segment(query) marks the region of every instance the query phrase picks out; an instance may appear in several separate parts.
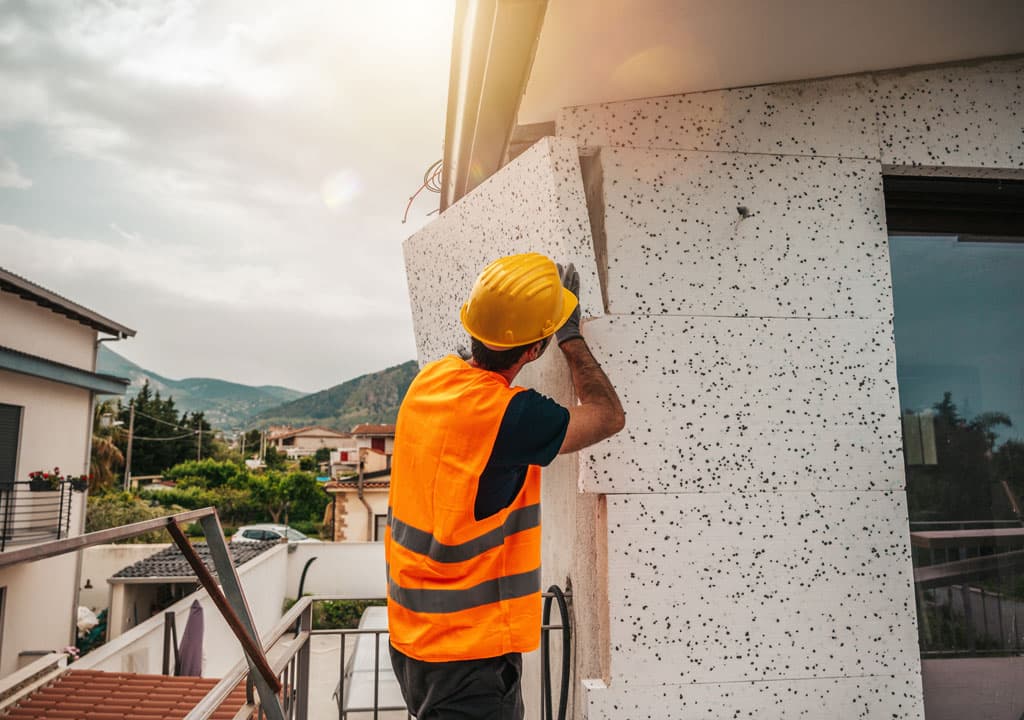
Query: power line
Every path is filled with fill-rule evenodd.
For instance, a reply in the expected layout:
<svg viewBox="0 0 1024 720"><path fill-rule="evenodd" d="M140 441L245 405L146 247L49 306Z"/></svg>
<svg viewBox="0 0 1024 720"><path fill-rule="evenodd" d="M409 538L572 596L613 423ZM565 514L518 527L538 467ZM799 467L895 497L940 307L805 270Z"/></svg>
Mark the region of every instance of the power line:
<svg viewBox="0 0 1024 720"><path fill-rule="evenodd" d="M192 431L182 435L167 437L145 437L132 434L132 440L163 441L179 440L185 438L194 436L198 434L197 431ZM123 428L119 427L116 429L127 434L128 431Z"/></svg>
<svg viewBox="0 0 1024 720"><path fill-rule="evenodd" d="M185 426L180 425L173 423L171 423L165 420L151 416L136 409L136 414L147 418L160 423L182 430L189 429Z"/></svg>

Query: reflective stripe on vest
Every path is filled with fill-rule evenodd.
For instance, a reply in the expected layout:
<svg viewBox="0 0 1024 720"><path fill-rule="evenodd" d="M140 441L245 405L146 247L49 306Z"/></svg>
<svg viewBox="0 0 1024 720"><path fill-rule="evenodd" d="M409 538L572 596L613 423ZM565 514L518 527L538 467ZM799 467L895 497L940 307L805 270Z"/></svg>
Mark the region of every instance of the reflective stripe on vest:
<svg viewBox="0 0 1024 720"><path fill-rule="evenodd" d="M410 589L399 586L394 580L389 578L389 591L391 599L408 609L418 613L453 613L489 604L522 597L539 592L541 580L541 568L514 575L505 576L481 583L471 588L460 590L428 589Z"/></svg>
<svg viewBox="0 0 1024 720"><path fill-rule="evenodd" d="M394 517L392 508L388 508L387 521L391 531L391 540L410 551L426 556L437 562L446 563L453 563L466 561L502 545L506 537L540 525L540 504L534 504L512 511L502 525L474 539L455 545L447 545L440 542L428 532L414 527Z"/></svg>

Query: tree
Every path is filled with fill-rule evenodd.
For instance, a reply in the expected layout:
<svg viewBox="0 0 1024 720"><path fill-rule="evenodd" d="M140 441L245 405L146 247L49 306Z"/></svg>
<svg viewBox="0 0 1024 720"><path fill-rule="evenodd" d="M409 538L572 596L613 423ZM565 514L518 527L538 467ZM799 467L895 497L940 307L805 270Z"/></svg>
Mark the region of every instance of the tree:
<svg viewBox="0 0 1024 720"><path fill-rule="evenodd" d="M938 520L968 520L995 519L997 515L1004 514L1001 488L993 488L993 482L999 479L993 472L993 461L999 454L993 450L997 435L993 429L998 426L1011 426L1010 418L1003 412L985 412L968 421L961 416L950 392L945 392L942 400L933 406L937 462L934 466L915 465L907 468L908 503L911 519L915 521Z"/></svg>
<svg viewBox="0 0 1024 720"><path fill-rule="evenodd" d="M118 400L107 400L95 406L90 460L91 490L102 490L119 485L124 462L124 455L116 443L116 427L110 421L120 412L120 404Z"/></svg>
<svg viewBox="0 0 1024 720"><path fill-rule="evenodd" d="M251 486L254 498L266 509L275 523L280 523L286 511L293 517L305 520L318 519L327 501L326 494L322 492L315 478L311 473L301 472L293 472L287 473L275 470L269 470L254 477Z"/></svg>
<svg viewBox="0 0 1024 720"><path fill-rule="evenodd" d="M250 484L248 472L243 466L227 461L221 461L209 458L200 461L190 460L180 463L164 472L165 479L178 481L189 480L189 484L206 488L216 488L227 485L233 487L246 487Z"/></svg>
<svg viewBox="0 0 1024 720"><path fill-rule="evenodd" d="M264 462L267 468L273 470L283 470L286 466L287 455L278 451L273 446L267 446L264 457Z"/></svg>

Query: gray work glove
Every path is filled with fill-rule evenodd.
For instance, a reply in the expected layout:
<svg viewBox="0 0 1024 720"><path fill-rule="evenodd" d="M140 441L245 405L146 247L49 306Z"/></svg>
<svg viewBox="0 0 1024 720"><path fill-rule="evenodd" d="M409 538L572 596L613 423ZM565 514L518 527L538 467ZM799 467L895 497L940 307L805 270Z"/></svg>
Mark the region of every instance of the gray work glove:
<svg viewBox="0 0 1024 720"><path fill-rule="evenodd" d="M571 339L582 338L580 327L581 316L579 303L561 328L556 331L556 339L559 345ZM562 284L567 289L579 299L579 276L573 264L569 262L567 266L557 265Z"/></svg>

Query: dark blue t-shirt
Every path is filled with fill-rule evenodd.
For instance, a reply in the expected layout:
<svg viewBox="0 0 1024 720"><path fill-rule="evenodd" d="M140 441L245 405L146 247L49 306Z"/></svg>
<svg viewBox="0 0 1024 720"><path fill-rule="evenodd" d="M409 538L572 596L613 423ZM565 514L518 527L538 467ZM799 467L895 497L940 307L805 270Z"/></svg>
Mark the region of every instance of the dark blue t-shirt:
<svg viewBox="0 0 1024 720"><path fill-rule="evenodd" d="M474 509L475 520L480 520L493 515L511 504L522 487L529 465L546 466L556 457L566 434L569 420L569 411L554 401L533 390L526 390L513 396L502 419L490 458L479 480Z"/></svg>

